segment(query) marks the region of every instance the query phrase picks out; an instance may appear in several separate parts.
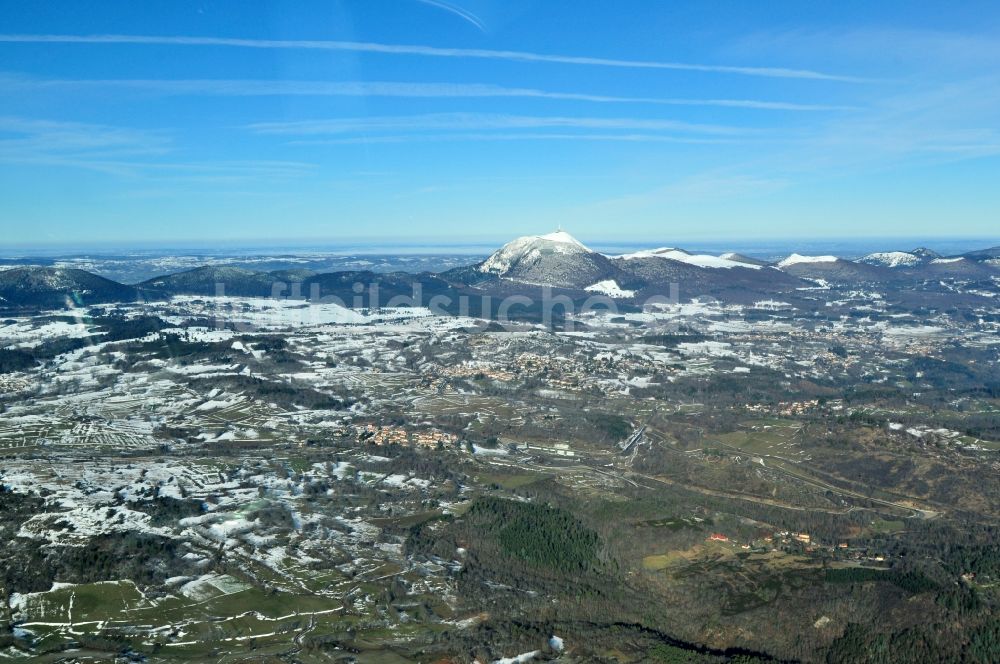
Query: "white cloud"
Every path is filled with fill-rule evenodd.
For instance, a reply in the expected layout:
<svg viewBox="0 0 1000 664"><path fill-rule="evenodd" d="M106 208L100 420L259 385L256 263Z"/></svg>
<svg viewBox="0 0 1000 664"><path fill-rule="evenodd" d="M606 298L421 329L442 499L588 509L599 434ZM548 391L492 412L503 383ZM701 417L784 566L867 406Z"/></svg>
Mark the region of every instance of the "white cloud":
<svg viewBox="0 0 1000 664"><path fill-rule="evenodd" d="M272 160L217 161L174 161L172 137L167 132L118 127L96 124L0 116L0 133L13 136L0 139L0 163L77 168L126 177L152 177L172 179L188 178L203 181L229 181L299 176L309 172L313 165L299 162Z"/></svg>
<svg viewBox="0 0 1000 664"><path fill-rule="evenodd" d="M789 180L740 174L704 173L682 178L661 186L640 193L623 195L596 202L588 203L587 207L594 210L619 214L629 214L648 209L658 209L684 203L697 203L732 198L739 198L769 194L785 188L790 184Z"/></svg>
<svg viewBox="0 0 1000 664"><path fill-rule="evenodd" d="M37 160L49 158L117 158L128 156L162 154L170 150L171 140L164 132L148 131L95 124L12 117L0 117L0 132L13 136L0 139L0 160Z"/></svg>

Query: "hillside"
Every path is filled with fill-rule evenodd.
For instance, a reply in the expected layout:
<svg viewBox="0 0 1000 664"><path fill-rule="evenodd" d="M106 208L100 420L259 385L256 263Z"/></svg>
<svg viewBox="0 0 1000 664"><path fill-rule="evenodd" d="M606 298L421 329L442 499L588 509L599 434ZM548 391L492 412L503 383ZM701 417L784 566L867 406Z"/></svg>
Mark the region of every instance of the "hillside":
<svg viewBox="0 0 1000 664"><path fill-rule="evenodd" d="M0 307L73 307L99 303L134 301L139 297L136 288L116 282L83 270L48 267L17 267L0 272Z"/></svg>

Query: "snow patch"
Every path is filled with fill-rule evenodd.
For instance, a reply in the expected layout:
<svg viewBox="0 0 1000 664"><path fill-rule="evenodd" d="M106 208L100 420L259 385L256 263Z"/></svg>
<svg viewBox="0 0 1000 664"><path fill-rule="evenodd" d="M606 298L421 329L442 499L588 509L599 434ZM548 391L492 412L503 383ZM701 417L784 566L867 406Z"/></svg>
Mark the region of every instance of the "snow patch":
<svg viewBox="0 0 1000 664"><path fill-rule="evenodd" d="M533 660L541 654L541 650L536 650L508 658L502 658L494 661L493 664L524 664Z"/></svg>
<svg viewBox="0 0 1000 664"><path fill-rule="evenodd" d="M705 254L691 254L682 250L673 248L660 248L651 250L644 250L628 254L624 254L617 257L626 260L656 257L672 260L704 268L716 268L729 269L737 267L751 269L761 269L762 266L730 259L726 255L720 256Z"/></svg>
<svg viewBox="0 0 1000 664"><path fill-rule="evenodd" d="M833 262L840 260L838 257L831 255L807 256L794 253L781 261L776 265L780 268L787 267L791 265L802 264Z"/></svg>
<svg viewBox="0 0 1000 664"><path fill-rule="evenodd" d="M622 289L615 280L610 279L598 282L587 287L583 290L606 295L613 298L629 298L635 296L637 291Z"/></svg>

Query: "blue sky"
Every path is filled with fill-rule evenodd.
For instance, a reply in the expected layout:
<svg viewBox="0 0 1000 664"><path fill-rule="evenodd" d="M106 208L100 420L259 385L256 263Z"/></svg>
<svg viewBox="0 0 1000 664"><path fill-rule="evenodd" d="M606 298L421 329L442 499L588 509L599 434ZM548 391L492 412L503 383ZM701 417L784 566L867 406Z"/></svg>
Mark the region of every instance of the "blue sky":
<svg viewBox="0 0 1000 664"><path fill-rule="evenodd" d="M1000 236L1000 7L995 3L868 2L800 3L514 0L353 0L309 2L4 2L0 8L0 245L242 241L493 240L564 227L586 241L678 242L730 238Z"/></svg>

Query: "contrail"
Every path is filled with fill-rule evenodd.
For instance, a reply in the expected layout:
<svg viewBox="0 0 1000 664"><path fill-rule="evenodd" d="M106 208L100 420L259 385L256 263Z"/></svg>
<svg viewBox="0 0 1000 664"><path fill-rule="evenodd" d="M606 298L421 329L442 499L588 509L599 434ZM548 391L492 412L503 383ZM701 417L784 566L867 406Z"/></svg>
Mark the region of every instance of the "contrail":
<svg viewBox="0 0 1000 664"><path fill-rule="evenodd" d="M417 2L443 10L453 14L461 18L474 26L485 34L486 29L484 24L477 16L462 8L442 0L416 0Z"/></svg>
<svg viewBox="0 0 1000 664"><path fill-rule="evenodd" d="M303 49L413 55L436 57L494 59L514 61L645 69L693 71L777 78L804 79L850 82L866 82L870 79L799 69L768 67L752 67L617 59L583 56L544 54L520 51L455 48L348 41L316 40L280 40L179 36L119 35L112 34L94 35L41 35L9 34L0 36L0 43L128 44L234 47L268 49Z"/></svg>
<svg viewBox="0 0 1000 664"><path fill-rule="evenodd" d="M498 142L531 141L591 141L622 142L696 144L731 144L745 139L683 137L654 134L608 134L550 133L466 133L461 132L448 134L401 134L369 136L353 136L342 138L303 140L290 141L290 145L336 145L432 142Z"/></svg>
<svg viewBox="0 0 1000 664"><path fill-rule="evenodd" d="M604 103L641 104L679 106L711 106L786 111L837 111L858 110L853 106L797 103L777 100L672 98L636 97L553 91L528 88L511 88L489 84L418 83L375 81L331 81L234 79L41 79L0 75L0 86L10 90L17 88L31 90L60 89L74 90L101 89L109 90L122 89L166 95L264 96L367 96L445 98L478 97L521 97Z"/></svg>
<svg viewBox="0 0 1000 664"><path fill-rule="evenodd" d="M745 135L759 133L759 130L728 126L691 123L665 119L539 116L471 113L436 113L420 115L341 118L336 119L254 123L246 126L250 131L265 134L304 135L344 134L360 132L430 130L444 130L448 131L496 129L507 130L541 129L545 128L652 131L675 131L725 135Z"/></svg>

